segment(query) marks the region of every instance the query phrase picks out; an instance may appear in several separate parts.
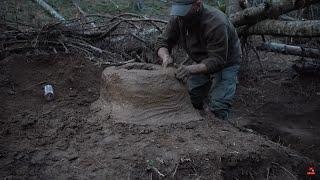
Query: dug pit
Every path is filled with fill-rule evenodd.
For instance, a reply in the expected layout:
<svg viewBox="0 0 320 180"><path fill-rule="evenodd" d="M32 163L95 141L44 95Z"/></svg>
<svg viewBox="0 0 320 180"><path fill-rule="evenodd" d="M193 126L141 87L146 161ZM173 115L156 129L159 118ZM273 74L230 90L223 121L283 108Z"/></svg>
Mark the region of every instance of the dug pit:
<svg viewBox="0 0 320 180"><path fill-rule="evenodd" d="M105 69L102 77L106 79L111 78L107 74L116 74L121 82L112 81L112 84L101 83L101 70L82 57L61 55L51 56L28 57L16 56L3 60L0 64L0 99L4 101L0 105L0 179L139 179L143 180L158 179L176 179L180 180L213 179L221 180L276 179L283 180L306 179L306 169L314 160L270 140L256 133L242 131L224 122L206 118L202 121L194 121L192 117L190 122L170 123L177 122L178 117L163 118L153 123L169 123L158 126L153 124L140 125L129 118L120 121L119 117L125 117L115 113L113 109L102 106L111 106L107 102L120 104L127 100L131 106L126 106L133 113L146 107L139 96L146 96L147 91L141 87L150 88L158 99L160 94L168 94L165 88L157 89L149 84L162 85L162 80L166 78L166 88L173 89L175 85L180 93L185 93L186 99L182 100L184 108L192 108L186 92L182 85L174 79L173 69L168 69L167 77L156 71L162 70L160 66L140 65L130 65ZM54 101L48 102L44 100L41 89L41 82L48 82L53 83L56 97ZM104 114L106 110L113 111L107 118L101 118L92 108L92 102L97 106L99 101L106 101L99 107ZM134 96L128 96L135 91L127 87L145 90ZM121 89L106 90L112 87L124 87L122 93L116 91ZM177 108L182 113L190 112L193 118L195 115L189 111ZM135 80L128 81L132 78L140 78L139 82ZM158 77L146 73L158 73ZM140 100L139 104L129 100ZM125 109L126 114L130 117L129 111ZM100 91L107 94L100 95ZM166 177L161 177L159 172ZM115 96L116 92L121 96ZM126 77L123 72L127 73Z"/></svg>
<svg viewBox="0 0 320 180"><path fill-rule="evenodd" d="M164 69L158 65L138 63L133 63L118 67L110 67L105 69L102 74L101 98L93 105L96 108L100 107L102 114L109 115L117 122L130 123L142 125L162 125L194 121L198 121L202 119L198 111L193 108L185 86L174 77L174 68L170 68Z"/></svg>

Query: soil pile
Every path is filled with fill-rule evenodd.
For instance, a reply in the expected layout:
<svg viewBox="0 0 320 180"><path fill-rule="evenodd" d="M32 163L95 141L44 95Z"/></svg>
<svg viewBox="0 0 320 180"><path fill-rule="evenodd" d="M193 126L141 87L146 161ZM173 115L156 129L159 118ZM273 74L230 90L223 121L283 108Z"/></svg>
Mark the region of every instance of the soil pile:
<svg viewBox="0 0 320 180"><path fill-rule="evenodd" d="M197 121L202 119L198 112L193 108L185 86L174 77L174 69L170 68L163 70L161 66L141 63L135 63L117 67L110 67L105 69L102 74L101 98L96 105L101 106L103 111L107 114L110 114L115 121L120 122L138 124L142 125L149 124L157 125L172 124L182 122Z"/></svg>

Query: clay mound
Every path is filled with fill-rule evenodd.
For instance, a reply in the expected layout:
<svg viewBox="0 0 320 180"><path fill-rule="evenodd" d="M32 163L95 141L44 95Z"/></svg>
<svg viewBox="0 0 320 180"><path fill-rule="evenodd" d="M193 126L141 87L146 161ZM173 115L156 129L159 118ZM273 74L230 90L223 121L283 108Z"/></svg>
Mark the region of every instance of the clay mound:
<svg viewBox="0 0 320 180"><path fill-rule="evenodd" d="M184 85L174 78L174 68L169 68L164 70L161 66L157 65L140 63L134 63L118 67L109 67L104 70L102 74L102 84L101 88L100 99L96 104L102 107L102 111L111 115L116 122L130 123L144 125L159 125L195 121L202 119L198 111L193 108L187 91Z"/></svg>

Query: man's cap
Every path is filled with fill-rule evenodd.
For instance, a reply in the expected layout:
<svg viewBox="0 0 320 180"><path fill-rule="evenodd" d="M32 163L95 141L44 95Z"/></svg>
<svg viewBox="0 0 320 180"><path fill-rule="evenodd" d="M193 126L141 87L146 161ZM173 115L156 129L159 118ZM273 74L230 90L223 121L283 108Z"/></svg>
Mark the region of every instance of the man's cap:
<svg viewBox="0 0 320 180"><path fill-rule="evenodd" d="M170 15L175 16L183 16L187 15L187 14L191 8L193 3L197 1L198 0L173 0L173 2L171 10Z"/></svg>

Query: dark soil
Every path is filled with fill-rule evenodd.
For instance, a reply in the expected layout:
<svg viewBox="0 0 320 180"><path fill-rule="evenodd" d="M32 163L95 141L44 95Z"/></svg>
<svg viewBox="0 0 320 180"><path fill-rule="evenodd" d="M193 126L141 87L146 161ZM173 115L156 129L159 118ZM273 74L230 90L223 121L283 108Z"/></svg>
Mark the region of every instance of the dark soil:
<svg viewBox="0 0 320 180"><path fill-rule="evenodd" d="M31 57L13 56L1 61L0 88L0 96L1 100L0 109L0 177L4 179L179 179L187 180L192 179L277 179L281 180L306 179L306 167L319 162L319 135L315 128L319 127L319 96L307 96L296 92L296 80L292 81L293 86L285 91L287 84L273 85L277 78L284 78L279 71L270 72L273 78L271 84L251 81L243 81L239 89L233 120L237 121L239 126L253 129L253 133L243 128L237 128L230 124L206 117L201 121L193 121L185 123L175 123L167 125L136 125L128 123L120 123L113 120L111 116L104 117L98 116L96 111L90 107L99 97L102 68L97 67L81 57L64 55L40 56ZM55 92L55 100L51 102L44 101L42 86L46 83L53 84ZM300 142L295 137L301 137ZM315 93L320 89L315 89Z"/></svg>
<svg viewBox="0 0 320 180"><path fill-rule="evenodd" d="M252 129L257 132L266 136L273 141L293 149L308 157L320 162L320 132L318 129L320 126L320 80L319 76L299 76L291 67L296 61L298 57L261 52L263 57L262 62L266 72L262 73L255 72L256 79L251 79L251 81L243 80L239 88L235 110L238 123L245 127Z"/></svg>

